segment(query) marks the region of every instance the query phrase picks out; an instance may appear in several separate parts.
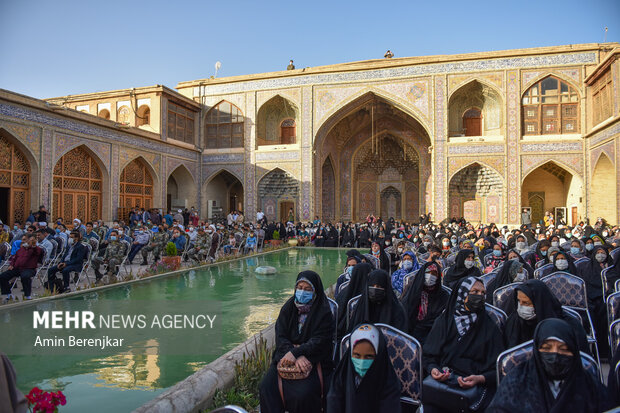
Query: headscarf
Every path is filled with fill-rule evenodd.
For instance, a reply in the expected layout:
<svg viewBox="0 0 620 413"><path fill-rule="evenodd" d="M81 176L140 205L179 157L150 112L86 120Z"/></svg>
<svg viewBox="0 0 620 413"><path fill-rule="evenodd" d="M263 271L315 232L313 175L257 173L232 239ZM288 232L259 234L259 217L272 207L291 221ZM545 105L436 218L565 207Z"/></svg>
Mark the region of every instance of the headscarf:
<svg viewBox="0 0 620 413"><path fill-rule="evenodd" d="M356 296L361 294L366 290L368 277L373 269L372 265L368 263L359 263L354 266L352 271L350 280L348 285L345 289L341 291L336 299L339 308L338 317L338 337L340 338L347 334L347 307L349 300Z"/></svg>
<svg viewBox="0 0 620 413"><path fill-rule="evenodd" d="M561 304L544 282L534 279L524 282L516 287L509 302L509 307L506 312L509 314L504 331L505 344L508 348L512 347L532 339L536 327L539 322L551 318L556 318L563 319L569 323L574 330L578 339L579 347L582 351L588 351L587 337L584 329L580 322L569 316L564 315ZM531 320L526 320L520 317L516 311L518 304L517 291L520 291L528 297L534 306L536 317Z"/></svg>
<svg viewBox="0 0 620 413"><path fill-rule="evenodd" d="M470 290L477 280L478 281L482 282L481 279L474 277L466 277L460 284L457 291L456 306L455 308L454 319L458 332L461 337L465 335L470 329L477 319L477 315L475 312L471 312L465 308L465 301L469 294Z"/></svg>
<svg viewBox="0 0 620 413"><path fill-rule="evenodd" d="M406 290L400 299L406 313L408 322L408 327L407 332L420 340L414 332L417 325L427 324L428 330L432 327L432 323L441 313L445 308L449 296L448 292L441 288L441 274L439 266L436 262L425 262L419 270L414 278L412 283ZM435 268L438 272L437 277L437 281L434 287L430 289L425 286L425 271L430 268ZM421 320L419 320L420 309L423 295L426 296L426 316Z"/></svg>
<svg viewBox="0 0 620 413"><path fill-rule="evenodd" d="M299 330L299 312L295 302L295 294L289 298L282 308L276 322L276 347L273 355L272 364L276 364L289 351L298 355L304 353L311 363L322 362L331 363L331 348L335 326L335 322L326 296L320 276L315 271L302 271L297 275L296 284L301 280L307 280L314 288L314 297L303 326ZM313 351L308 351L310 347Z"/></svg>
<svg viewBox="0 0 620 413"><path fill-rule="evenodd" d="M339 363L333 375L330 389L327 398L327 412L358 413L393 412L401 412L400 401L401 385L389 358L385 339L380 330L370 324L363 324L355 329L351 337L349 348ZM354 345L352 341L357 332L361 329L369 326L378 333L377 338L377 346L369 339L377 351L371 366L361 380L357 374L351 360L351 355Z"/></svg>
<svg viewBox="0 0 620 413"><path fill-rule="evenodd" d="M464 264L465 260L469 255L473 254L473 250L468 249L464 249L459 251L455 260L455 264L448 269L443 281L448 287L453 288L457 281L468 276L480 276L481 274L479 269L475 266L471 268L467 269Z"/></svg>
<svg viewBox="0 0 620 413"><path fill-rule="evenodd" d="M495 291L500 288L510 284L516 282L514 279L517 273L520 272L523 267L523 265L520 261L516 260L509 260L504 263L496 277L486 286L486 302L492 304L493 302L493 296Z"/></svg>
<svg viewBox="0 0 620 413"><path fill-rule="evenodd" d="M398 300L392 288L391 281L388 273L380 269L375 269L368 275L367 288L365 288L359 301L353 312L349 326L354 326L363 323L385 323L403 331L407 328L407 324L405 312L401 304ZM380 303L373 303L369 297L369 286L378 285L385 290L385 299Z"/></svg>
<svg viewBox="0 0 620 413"><path fill-rule="evenodd" d="M572 412L597 413L606 410L606 393L599 380L584 369L581 359L576 335L571 326L563 320L552 318L540 322L534 332L533 355L530 359L513 368L502 381L492 402L486 412L550 412L555 413ZM539 349L542 343L551 337L559 339L565 343L573 356L568 378L561 381L559 394L555 398L550 389L549 380L543 364Z"/></svg>
<svg viewBox="0 0 620 413"><path fill-rule="evenodd" d="M574 259L568 252L560 251L555 256L553 262L553 269L551 272L555 272L560 271L567 272L574 275L579 275L578 270L574 263ZM556 260L557 262L558 255L562 255L568 262L568 268L561 270L556 266Z"/></svg>
<svg viewBox="0 0 620 413"><path fill-rule="evenodd" d="M595 246L592 252L588 265L583 266L579 274L582 279L586 282L586 289L589 301L594 301L603 298L601 273L602 269L601 264L597 261L595 257L598 252L601 251L607 255L605 263L612 264L609 252L604 246Z"/></svg>

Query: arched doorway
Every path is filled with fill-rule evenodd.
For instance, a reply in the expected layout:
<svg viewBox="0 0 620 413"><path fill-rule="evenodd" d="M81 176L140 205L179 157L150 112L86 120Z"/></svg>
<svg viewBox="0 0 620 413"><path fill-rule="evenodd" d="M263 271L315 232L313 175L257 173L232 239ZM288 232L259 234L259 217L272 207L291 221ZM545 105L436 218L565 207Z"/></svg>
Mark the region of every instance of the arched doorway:
<svg viewBox="0 0 620 413"><path fill-rule="evenodd" d="M591 201L590 213L589 215L592 221L597 217L601 217L605 219L609 222L616 222L617 214L616 171L612 162L604 152L598 160L594 168L592 176L592 181L590 197Z"/></svg>
<svg viewBox="0 0 620 413"><path fill-rule="evenodd" d="M257 146L287 144L295 144L297 135L296 125L296 121L299 117L299 110L295 104L278 95L272 98L262 105L259 110L257 116Z"/></svg>
<svg viewBox="0 0 620 413"><path fill-rule="evenodd" d="M183 165L179 165L169 176L167 182L167 210L174 210L183 209L194 205L196 197L196 189L193 177L186 167Z"/></svg>
<svg viewBox="0 0 620 413"><path fill-rule="evenodd" d="M119 214L119 218L128 218L130 210L135 207L149 209L153 208L153 197L154 191L153 178L144 162L140 158L136 158L127 165L121 173L120 180Z"/></svg>
<svg viewBox="0 0 620 413"><path fill-rule="evenodd" d="M260 203L259 208L262 210L269 221L274 221L278 220L284 222L288 220L289 210L292 208L296 220L298 216L298 206L299 183L292 175L278 168L276 168L262 177L258 184L258 199Z"/></svg>
<svg viewBox="0 0 620 413"><path fill-rule="evenodd" d="M16 221L24 223L27 218L30 192L30 174L31 170L30 165L26 157L15 144L14 144L0 132L0 218L4 224L11 225Z"/></svg>
<svg viewBox="0 0 620 413"><path fill-rule="evenodd" d="M207 219L221 219L234 210L242 211L244 202L244 195L243 186L239 179L234 175L226 170L222 170L208 181L204 188L204 200L206 201L207 215Z"/></svg>
<svg viewBox="0 0 620 413"><path fill-rule="evenodd" d="M502 113L503 101L499 93L493 88L483 83L474 80L458 88L451 96L449 100L448 109L449 137L469 136L499 136L502 132Z"/></svg>
<svg viewBox="0 0 620 413"><path fill-rule="evenodd" d="M544 213L549 212L555 216L556 225L563 221L570 225L574 225L575 216L578 220L583 212L583 181L579 176L575 175L553 161L549 161L529 172L522 182L521 195L521 206L531 208L531 219L533 224L539 223L544 217Z"/></svg>
<svg viewBox="0 0 620 413"><path fill-rule="evenodd" d="M393 186L389 186L381 191L381 206L380 215L386 219L390 218L401 217L401 207L402 201L401 192Z"/></svg>
<svg viewBox="0 0 620 413"><path fill-rule="evenodd" d="M102 213L102 193L103 179L101 170L96 161L84 147L80 146L68 152L56 163L53 173L53 217L62 217L65 223L71 223L74 218L78 218L83 222L101 219Z"/></svg>
<svg viewBox="0 0 620 413"><path fill-rule="evenodd" d="M335 218L335 190L336 192L335 183L335 174L331 160L328 156L323 165L322 172L322 219L325 221L333 221Z"/></svg>
<svg viewBox="0 0 620 413"><path fill-rule="evenodd" d="M414 116L387 99L374 93L370 92L343 106L320 127L315 140L315 182L319 182L315 194L315 199L321 202L318 210L327 212L333 208L335 218L347 220L363 220L369 214L382 215L382 191L390 186L400 193L400 206L394 210L400 212L393 218L411 220L418 218L420 213L427 211L427 187L431 175L430 138L425 128ZM329 158L332 168L325 166ZM333 207L329 198L334 195Z"/></svg>
<svg viewBox="0 0 620 413"><path fill-rule="evenodd" d="M499 223L503 221L502 210L502 205L503 181L500 175L492 169L484 165L474 163L457 172L450 180L449 189L449 194L450 216L454 218L464 217L468 221L472 222L495 223Z"/></svg>

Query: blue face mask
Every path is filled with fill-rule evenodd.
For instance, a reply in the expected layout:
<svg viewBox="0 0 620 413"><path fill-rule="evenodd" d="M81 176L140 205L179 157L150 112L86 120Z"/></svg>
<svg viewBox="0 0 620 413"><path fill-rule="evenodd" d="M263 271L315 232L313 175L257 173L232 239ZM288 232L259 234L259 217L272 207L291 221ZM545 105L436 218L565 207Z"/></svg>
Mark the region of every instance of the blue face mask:
<svg viewBox="0 0 620 413"><path fill-rule="evenodd" d="M355 370L360 377L364 377L368 370L371 366L374 360L372 359L363 359L353 358L352 356L351 360Z"/></svg>
<svg viewBox="0 0 620 413"><path fill-rule="evenodd" d="M402 234L399 234L399 238L402 238L400 239L404 238L404 234L400 233Z"/></svg>
<svg viewBox="0 0 620 413"><path fill-rule="evenodd" d="M109 237L111 241L116 241L117 239L117 237L115 236L111 236Z"/></svg>
<svg viewBox="0 0 620 413"><path fill-rule="evenodd" d="M411 270L413 266L413 262L410 260L403 260L402 265L403 269L406 271L407 271Z"/></svg>
<svg viewBox="0 0 620 413"><path fill-rule="evenodd" d="M589 251L593 250L594 246L593 244L586 244L585 248L587 248L585 249Z"/></svg>
<svg viewBox="0 0 620 413"><path fill-rule="evenodd" d="M353 270L353 266L348 266L345 271L350 275L351 275Z"/></svg>
<svg viewBox="0 0 620 413"><path fill-rule="evenodd" d="M313 292L297 289L295 293L295 297L297 302L301 304L306 304L308 303L312 300L313 296Z"/></svg>
<svg viewBox="0 0 620 413"><path fill-rule="evenodd" d="M493 252L492 252L494 256L498 257L501 256L501 251L499 250L493 250Z"/></svg>
<svg viewBox="0 0 620 413"><path fill-rule="evenodd" d="M60 233L60 229L55 229L56 234L57 233Z"/></svg>
<svg viewBox="0 0 620 413"><path fill-rule="evenodd" d="M547 255L547 251L541 251L542 256L546 256Z"/></svg>
<svg viewBox="0 0 620 413"><path fill-rule="evenodd" d="M574 255L579 253L580 252L580 248L576 247L571 247L571 254L573 254Z"/></svg>

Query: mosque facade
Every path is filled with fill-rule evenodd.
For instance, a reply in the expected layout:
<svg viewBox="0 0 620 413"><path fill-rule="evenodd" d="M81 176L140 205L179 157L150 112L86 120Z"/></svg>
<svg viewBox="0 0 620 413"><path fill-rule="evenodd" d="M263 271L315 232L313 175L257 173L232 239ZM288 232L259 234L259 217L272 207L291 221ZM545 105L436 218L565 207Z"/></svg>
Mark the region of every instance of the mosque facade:
<svg viewBox="0 0 620 413"><path fill-rule="evenodd" d="M29 212L44 204L54 217L109 220L126 217L131 207L174 209L196 206L204 219L221 217L236 208L252 219L259 209L271 220L286 220L291 209L298 222L312 219L358 221L371 214L417 221L420 214L432 212L434 221L464 216L468 221L519 225L526 209L535 223L548 211L569 224L601 216L614 224L620 222L620 155L620 45L614 42L452 55L381 59L243 76L180 82L174 90L160 85L39 100L0 89L0 218L6 223L25 220Z"/></svg>

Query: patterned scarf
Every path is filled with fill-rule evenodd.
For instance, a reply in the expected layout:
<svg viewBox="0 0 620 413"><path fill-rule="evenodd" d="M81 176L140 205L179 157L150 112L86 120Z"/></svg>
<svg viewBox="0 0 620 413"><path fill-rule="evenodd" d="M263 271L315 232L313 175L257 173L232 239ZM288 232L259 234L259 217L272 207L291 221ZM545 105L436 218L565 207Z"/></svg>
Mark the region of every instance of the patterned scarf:
<svg viewBox="0 0 620 413"><path fill-rule="evenodd" d="M459 335L461 338L466 334L477 319L477 314L469 312L465 307L465 300L469 294L471 288L479 279L475 277L468 277L460 284L456 301L456 306L454 318Z"/></svg>
<svg viewBox="0 0 620 413"><path fill-rule="evenodd" d="M420 321L424 319L426 317L427 313L429 299L428 297L428 293L424 290L423 290L420 297L420 302L419 309L417 317L417 320Z"/></svg>

